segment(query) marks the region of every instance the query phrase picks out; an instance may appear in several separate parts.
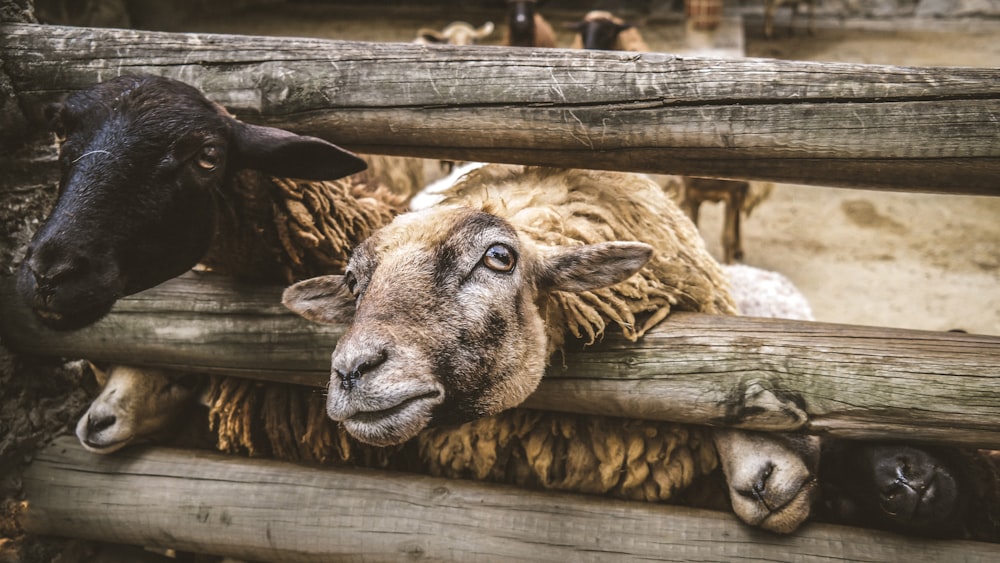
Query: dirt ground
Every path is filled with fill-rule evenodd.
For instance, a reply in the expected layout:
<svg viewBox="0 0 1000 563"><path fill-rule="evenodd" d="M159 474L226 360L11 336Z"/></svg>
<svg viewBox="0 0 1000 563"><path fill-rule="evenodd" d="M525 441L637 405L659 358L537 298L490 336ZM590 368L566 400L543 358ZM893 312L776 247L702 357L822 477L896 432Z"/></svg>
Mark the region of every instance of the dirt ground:
<svg viewBox="0 0 1000 563"><path fill-rule="evenodd" d="M785 273L810 299L818 321L931 330L963 329L973 333L1000 334L1000 198L893 193L778 184L770 197L744 223L745 263ZM757 21L747 20L745 43L747 56L757 57L915 66L1000 66L1000 21L975 20L938 22L907 20L873 22L821 20L812 36L799 29L792 35L779 19L776 40L764 40ZM334 39L410 41L420 26L442 26L453 19L465 19L477 25L491 19L499 23L501 14L483 11L427 17L405 12L350 10L325 11L316 7L259 8L221 21L190 21L184 26L191 31L325 37ZM679 20L646 20L640 28L653 50L676 52L684 49L684 28ZM713 253L720 256L721 210L718 205L705 205L700 225ZM569 46L572 37L559 25L578 14L551 14L561 45ZM486 43L500 40L499 29Z"/></svg>
<svg viewBox="0 0 1000 563"><path fill-rule="evenodd" d="M810 299L817 318L823 321L932 330L962 329L983 334L1000 334L1000 198L894 193L778 184L771 198L763 203L744 224L746 263L779 271L791 278ZM959 24L939 31L927 30L888 32L852 31L833 27L818 29L814 38L801 35L766 42L759 34L748 34L747 51L750 56L913 66L1000 67L1000 24L964 30ZM701 225L710 241L720 230L717 212L714 224L708 219Z"/></svg>

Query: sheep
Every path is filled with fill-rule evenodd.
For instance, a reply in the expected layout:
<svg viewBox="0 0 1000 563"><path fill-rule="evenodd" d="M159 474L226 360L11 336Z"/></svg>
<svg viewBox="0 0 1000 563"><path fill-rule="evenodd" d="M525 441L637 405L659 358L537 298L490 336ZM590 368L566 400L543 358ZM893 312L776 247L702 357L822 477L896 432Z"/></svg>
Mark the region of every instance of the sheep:
<svg viewBox="0 0 1000 563"><path fill-rule="evenodd" d="M199 429L198 425L185 425L184 421L191 419L204 390L203 380L200 376L153 368L119 365L114 365L105 370L90 363L90 368L101 390L77 423L75 433L82 446L93 453L109 454L130 445L147 442L184 441ZM185 438L177 438L182 433Z"/></svg>
<svg viewBox="0 0 1000 563"><path fill-rule="evenodd" d="M507 0L508 12L508 24L502 43L507 46L532 47L544 47L549 48L557 46L555 33L550 24L536 9L543 2L536 0Z"/></svg>
<svg viewBox="0 0 1000 563"><path fill-rule="evenodd" d="M200 261L217 271L245 277L289 281L301 275L342 270L350 248L397 212L394 202L355 179L341 182L306 182L282 177L330 177L358 172L366 166L360 158L325 141L242 123L188 85L157 77L119 77L73 94L53 110L53 120L64 139L60 157L63 174L56 208L33 240L19 274L19 289L43 321L56 328L73 329L101 318L116 299L183 272ZM360 447L347 439L342 427L328 424L322 401L309 389L277 384L262 385L237 378L212 377L203 392L220 449L292 459L385 459L392 457L385 448ZM627 488L642 485L651 474L650 494L669 497L674 489L656 483L663 480L665 464L678 464L677 488L712 468L711 445L703 445L682 427L676 440L668 423L651 423L651 428L635 427L625 453L645 452L623 474L602 440L596 443L612 463L602 475L627 477ZM528 478L544 486L562 470L545 471L519 451L531 451L546 426L530 424L518 410L496 417L497 427L522 428L531 432L505 432L519 444L503 442L505 451L529 464L528 468L508 474L509 479ZM79 428L94 450L113 447L115 421L95 410ZM551 415L549 430L567 437L565 429L577 424L593 424L584 417ZM447 466L454 470L469 462L454 461ZM660 435L653 445L633 446ZM486 471L481 463L470 470L477 474ZM573 486L563 480L550 486ZM709 460L700 467L690 460ZM269 177L248 167L281 177Z"/></svg>
<svg viewBox="0 0 1000 563"><path fill-rule="evenodd" d="M489 36L494 30L493 22L487 22L477 29L467 22L455 21L446 26L442 31L425 27L418 30L417 37L414 42L418 44L447 44L463 46L472 45Z"/></svg>
<svg viewBox="0 0 1000 563"><path fill-rule="evenodd" d="M319 393L293 394L281 392L286 386L215 376L184 375L183 387L177 387L181 375L162 370L111 365L105 377L97 376L104 386L77 424L77 437L87 450L106 455L126 446L149 442L177 445L206 445L227 452L336 466L346 465L407 471L444 477L485 480L536 488L612 495L622 498L653 501L676 501L694 484L699 484L718 467L710 436L704 429L666 422L626 421L607 417L561 414L518 409L458 427L429 429L403 445L377 448L354 439L342 425L326 417ZM235 386L219 386L219 379L240 383ZM212 397L212 392L223 392L228 396Z"/></svg>
<svg viewBox="0 0 1000 563"><path fill-rule="evenodd" d="M729 264L742 260L744 255L741 238L741 214L749 215L755 207L768 198L773 190L773 183L752 183L744 181L690 177L684 177L681 185L680 202L692 220L697 226L701 204L706 201L722 203L724 207L723 231L722 236L723 262Z"/></svg>
<svg viewBox="0 0 1000 563"><path fill-rule="evenodd" d="M43 323L57 329L70 330L91 324L105 315L116 300L176 276L202 262L205 266L239 276L288 282L321 272L338 272L346 263L351 247L405 208L401 197L371 186L363 171L366 161L324 140L241 122L187 84L163 77L118 77L75 93L50 110L54 127L63 139L60 148L61 180L58 200L48 219L33 237L17 275L17 290ZM306 181L351 176L334 182Z"/></svg>
<svg viewBox="0 0 1000 563"><path fill-rule="evenodd" d="M774 36L774 16L778 7L785 5L791 6L791 13L792 25L797 14L799 6L803 4L807 5L809 19L808 26L809 35L814 33L814 16L815 4L814 0L765 0L765 13L764 34L767 39L772 39Z"/></svg>
<svg viewBox="0 0 1000 563"><path fill-rule="evenodd" d="M416 471L437 476L489 480L539 488L608 494L636 500L685 502L701 506L707 503L691 497L691 490L703 486L702 495L712 502L715 482L704 477L716 469L716 458L705 429L660 422L628 421L602 417L546 414L525 410L515 410L457 428L425 430L414 441L397 448L372 448L353 439L342 426L325 416L321 395L313 393L294 395L278 392L283 387L243 380L175 373L164 370L115 365L103 372L91 365L102 390L78 422L76 435L86 449L106 455L128 445L151 441L176 445L208 445L224 451L335 465L345 464ZM724 267L741 310L757 316L777 317L806 300L779 274L745 266ZM218 385L223 378L237 385ZM212 407L212 414L198 410L204 407ZM290 434L288 428L297 426L301 429Z"/></svg>
<svg viewBox="0 0 1000 563"><path fill-rule="evenodd" d="M638 52L649 52L649 48L639 31L634 26L606 11L595 10L586 14L580 22L567 26L577 32L571 48L580 49L618 50Z"/></svg>
<svg viewBox="0 0 1000 563"><path fill-rule="evenodd" d="M822 500L817 511L817 518L833 522L876 528L925 537L1000 542L1000 451L845 440L824 438L820 466Z"/></svg>
<svg viewBox="0 0 1000 563"><path fill-rule="evenodd" d="M272 175L314 178L349 174L365 168L362 159L322 140L242 123L187 85L164 78L122 76L73 95L54 111L55 122L65 137L61 150L63 178L56 208L32 242L19 274L19 291L34 304L40 319L57 328L70 329L99 319L119 296L140 290L188 269L200 260L213 269L247 277L290 280L302 275L342 270L351 247L397 213L391 203L355 181L317 183L271 177L243 168L258 167ZM310 415L323 417L323 408L312 408L309 393L288 385L261 386L232 378L213 378L208 393L209 415L218 429L220 442L230 449L254 443L248 424L258 405L265 410L265 422L287 420L289 424L271 423L271 455L291 458L314 446L319 452L337 436L310 425ZM613 301L622 304L630 300L654 305L651 317L643 322L625 308L610 315L632 339L666 315L673 305L731 314L733 305L712 274L688 284L683 268L671 272L684 283L672 289L644 281ZM563 319L576 335L597 339L605 326L596 308L577 296L566 294L558 302L574 314ZM696 233L684 232L684 247L695 247ZM774 493L782 471L769 480L766 495ZM632 262L647 252L642 245L623 245L638 253ZM809 496L792 482L799 499ZM547 340L555 349L562 343L554 337ZM272 446L289 443L288 452ZM564 427L553 422L552 433ZM698 267L715 268L712 262Z"/></svg>
<svg viewBox="0 0 1000 563"><path fill-rule="evenodd" d="M499 435L511 431L487 418L519 405L538 385L549 359L571 335L589 344L602 336L608 324L617 325L628 339L635 340L675 310L736 314L723 271L708 254L694 226L656 183L639 174L486 165L466 175L437 206L401 215L357 246L343 276L322 276L287 287L282 303L313 322L351 322L334 349L326 411L358 440L377 445L402 444L432 426L470 423L478 434ZM713 431L735 512L747 523L780 532L791 532L807 517L816 486L805 455L796 451L801 441L733 430ZM557 426L543 418L534 425ZM654 241L655 246L628 240Z"/></svg>
<svg viewBox="0 0 1000 563"><path fill-rule="evenodd" d="M725 209L725 219L723 225L723 262L728 264L743 259L740 229L740 213L749 214L755 206L768 197L773 184L753 185L744 181L683 177L679 197L693 222L697 225L700 206L703 201L723 202ZM633 51L645 52L650 50L638 30L632 25L606 11L591 11L583 19L570 27L577 31L572 48Z"/></svg>
<svg viewBox="0 0 1000 563"><path fill-rule="evenodd" d="M815 320L808 300L792 282L780 273L740 264L729 264L721 266L730 283L730 290L740 315L753 317L776 318L810 321Z"/></svg>
<svg viewBox="0 0 1000 563"><path fill-rule="evenodd" d="M541 424L542 413L519 409L510 412L506 427L517 431L486 433L470 423L457 431L426 430L414 441L395 448L371 448L359 443L322 413L319 395L313 395L308 407L320 414L313 429L331 433L326 450L301 458L326 464L401 469L453 478L474 478L530 487L607 494L635 500L681 502L694 506L720 508L712 475L715 460L710 448L699 448L696 441L708 439L701 429L670 424L565 415L558 425ZM883 529L921 536L1000 541L1000 454L994 451L858 442L824 437L818 480L821 492L816 519L830 522ZM216 447L219 434L208 429L208 420L198 409L203 409L208 376L175 373L159 369L112 366L105 372L91 366L102 389L77 424L76 435L86 450L105 455L134 444L153 442L186 447ZM755 300L758 316L770 316L787 308L777 294L772 301ZM273 443L261 438L251 442L255 455L264 455L288 438L273 436ZM757 272L741 272L732 278L737 285L747 280L746 294L757 285ZM937 494L916 495L925 476L933 475ZM605 431L611 421L622 425L629 433ZM692 490L677 490L690 480L684 474L693 475ZM895 510L892 503L905 501L910 510ZM240 445L222 443L220 449L238 450ZM486 440L496 440L497 448L483 448ZM262 384L253 384L251 393L267 388ZM765 288L773 283L767 278L761 284Z"/></svg>
<svg viewBox="0 0 1000 563"><path fill-rule="evenodd" d="M1000 541L1000 451L877 442L862 442L826 436L808 449L820 448L818 479L820 493L815 516L817 520L886 530L924 537ZM742 315L771 318L814 320L808 300L788 279L778 273L739 264L722 266L731 283L732 294Z"/></svg>

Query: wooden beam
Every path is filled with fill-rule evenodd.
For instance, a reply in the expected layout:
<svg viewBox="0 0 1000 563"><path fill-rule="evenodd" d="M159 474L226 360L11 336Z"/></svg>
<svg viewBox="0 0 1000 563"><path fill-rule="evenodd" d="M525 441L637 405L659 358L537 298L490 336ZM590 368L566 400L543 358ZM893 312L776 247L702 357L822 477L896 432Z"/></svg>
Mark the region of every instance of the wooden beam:
<svg viewBox="0 0 1000 563"><path fill-rule="evenodd" d="M888 438L944 442L1000 449L1000 337L762 319L726 317L677 313L635 344L609 333L600 344L557 357L540 387L524 405L532 408L715 425L731 425L763 430L803 431L857 438ZM90 328L68 333L46 330L20 302L9 279L0 284L0 336L8 347L19 352L212 372L322 386L328 379L330 354L344 327L317 325L298 318L279 305L281 288L243 283L212 275L192 273L120 301L109 316Z"/></svg>
<svg viewBox="0 0 1000 563"><path fill-rule="evenodd" d="M23 476L25 503L18 521L28 533L63 536L174 549L256 560L309 562L345 559L463 561L604 561L611 559L677 561L765 560L788 561L829 555L847 561L995 561L1000 555L1000 545L965 541L937 541L825 524L808 524L791 536L777 536L741 525L732 514L563 493L543 493L496 485L369 470L312 468L279 462L163 448L132 448L107 457L90 454L67 436L41 451Z"/></svg>
<svg viewBox="0 0 1000 563"><path fill-rule="evenodd" d="M1000 114L1000 69L924 68L748 59L726 60L687 58L669 54L415 45L5 24L0 26L0 56L22 107L33 113L63 94L121 74L152 73L188 81L245 118L321 136L361 151L441 158L611 169L895 190L1000 195L1000 154L995 116Z"/></svg>

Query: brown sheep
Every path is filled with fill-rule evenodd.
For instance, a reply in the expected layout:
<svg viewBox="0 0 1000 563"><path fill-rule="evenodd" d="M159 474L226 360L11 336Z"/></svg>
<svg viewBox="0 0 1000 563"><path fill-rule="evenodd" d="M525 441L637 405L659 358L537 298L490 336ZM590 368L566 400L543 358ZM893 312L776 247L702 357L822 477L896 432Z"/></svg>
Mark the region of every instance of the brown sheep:
<svg viewBox="0 0 1000 563"><path fill-rule="evenodd" d="M152 441L188 447L206 446L228 451L337 465L343 464L409 470L441 476L506 482L530 487L607 494L635 500L682 502L716 508L720 491L713 479L699 478L715 469L717 462L707 429L669 423L513 410L455 428L428 429L401 447L375 448L359 442L325 415L322 396L317 393L290 393L286 387L258 382L174 373L158 369L111 366L106 373L93 368L102 390L77 425L77 436L85 448L104 455L131 444ZM723 267L733 286L739 309L747 314L766 317L811 318L806 301L786 279L775 273L740 265ZM197 408L195 400L212 407L210 416ZM220 386L222 379L237 384ZM248 405L261 405L260 412Z"/></svg>
<svg viewBox="0 0 1000 563"><path fill-rule="evenodd" d="M721 203L724 207L722 240L723 262L729 264L742 260L744 256L741 233L741 217L744 213L747 217L757 205L769 197L773 189L773 184L731 180L690 177L684 177L681 184L681 191L679 198L683 207L693 222L697 225L701 204L705 202Z"/></svg>
<svg viewBox="0 0 1000 563"><path fill-rule="evenodd" d="M743 259L740 228L741 213L749 215L754 206L768 196L773 185L767 184L762 187L753 186L748 182L742 181L685 177L682 182L679 198L692 221L697 225L700 205L706 201L724 203L725 217L723 224L723 262L728 264ZM606 11L592 11L587 14L582 21L569 26L578 32L574 39L573 48L577 48L644 52L650 50L638 30L632 25Z"/></svg>
<svg viewBox="0 0 1000 563"><path fill-rule="evenodd" d="M493 415L520 404L538 385L550 356L563 348L567 335L593 343L609 325L617 325L628 338L635 340L674 310L736 314L724 273L706 251L695 227L657 185L643 175L605 172L488 165L471 172L434 207L399 216L356 248L344 276L321 277L288 287L283 301L294 311L317 322L353 321L334 351L326 409L331 418L341 421L354 438L383 446L405 442L430 425L462 423ZM785 441L766 435L723 429L714 433L735 511L747 523L782 532L794 530L808 515L815 484L806 459ZM471 423L486 434L493 424L488 419Z"/></svg>
<svg viewBox="0 0 1000 563"><path fill-rule="evenodd" d="M568 26L577 32L571 48L582 49L617 50L639 52L648 52L650 49L636 27L606 11L597 10L587 13L580 22Z"/></svg>

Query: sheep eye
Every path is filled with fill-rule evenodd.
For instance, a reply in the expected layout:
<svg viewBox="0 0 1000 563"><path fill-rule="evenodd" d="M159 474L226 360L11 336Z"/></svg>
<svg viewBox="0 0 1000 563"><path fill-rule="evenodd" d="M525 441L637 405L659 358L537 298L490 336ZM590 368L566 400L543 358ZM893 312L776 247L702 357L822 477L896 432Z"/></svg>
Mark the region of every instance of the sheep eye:
<svg viewBox="0 0 1000 563"><path fill-rule="evenodd" d="M218 147L214 145L205 145L200 151L196 159L197 166L206 171L211 171L216 169L219 164L220 158L220 152Z"/></svg>
<svg viewBox="0 0 1000 563"><path fill-rule="evenodd" d="M499 272L508 272L512 271L516 263L515 253L506 245L498 244L493 244L486 252L483 257L482 261L484 265L492 270Z"/></svg>
<svg viewBox="0 0 1000 563"><path fill-rule="evenodd" d="M358 296L357 289L357 280L352 272L346 272L343 278L343 282L352 295L356 297Z"/></svg>

